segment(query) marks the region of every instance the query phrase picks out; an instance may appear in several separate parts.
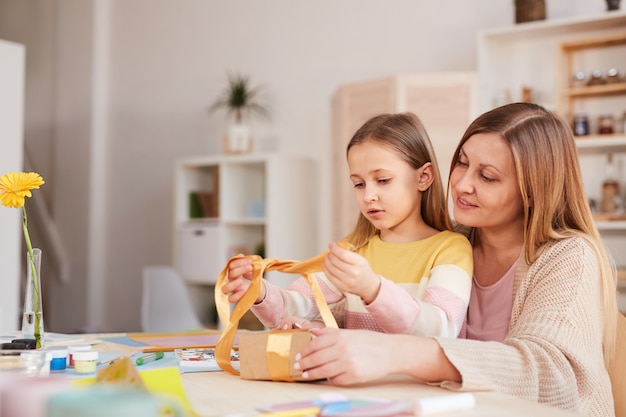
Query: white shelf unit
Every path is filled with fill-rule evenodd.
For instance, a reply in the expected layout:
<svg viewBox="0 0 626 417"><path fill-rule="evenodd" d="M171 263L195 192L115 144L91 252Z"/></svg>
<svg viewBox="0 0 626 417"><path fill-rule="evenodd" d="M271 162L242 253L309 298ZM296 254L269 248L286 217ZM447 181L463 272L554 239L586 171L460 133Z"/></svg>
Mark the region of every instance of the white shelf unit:
<svg viewBox="0 0 626 417"><path fill-rule="evenodd" d="M273 258L303 260L315 255L317 246L316 207L316 174L314 162L308 158L278 154L244 154L195 157L177 160L175 164L174 221L174 264L190 288L196 309L202 318L208 316L206 309L213 306L213 286L227 261L232 255L244 251L254 253L259 244L264 244L264 257ZM197 216L191 217L190 193L211 193L216 200L217 210L213 209L209 217ZM277 273L269 273L268 278L283 286L293 279Z"/></svg>
<svg viewBox="0 0 626 417"><path fill-rule="evenodd" d="M559 74L559 47L562 42L613 35L623 33L626 27L626 11L613 11L596 16L549 20L532 22L501 28L480 31L478 35L478 64L480 104L481 111L485 111L501 103L507 90L515 101L520 100L522 87L532 87L534 101L552 110L556 110L558 99L558 88L563 74ZM626 71L626 67L619 69ZM568 81L573 74L569 74Z"/></svg>
<svg viewBox="0 0 626 417"><path fill-rule="evenodd" d="M608 153L612 153L617 164L621 169L621 195L626 198L626 134L597 135L597 117L601 114L612 114L617 120L626 110L626 91L623 87L623 83L618 86L585 87L573 90L569 84L573 76L572 71L584 71L588 74L597 68L605 72L608 68L617 67L622 77L626 75L626 52L605 47L599 40L626 37L626 12L616 11L596 16L535 22L504 28L481 31L478 36L478 69L481 113L509 100L520 101L523 86L531 88L533 101L557 112L570 122L574 112L583 111L589 114L591 135L576 138L585 185L589 198L599 201ZM619 268L626 268L626 221L607 220L596 223ZM626 312L626 289L620 284L620 304Z"/></svg>

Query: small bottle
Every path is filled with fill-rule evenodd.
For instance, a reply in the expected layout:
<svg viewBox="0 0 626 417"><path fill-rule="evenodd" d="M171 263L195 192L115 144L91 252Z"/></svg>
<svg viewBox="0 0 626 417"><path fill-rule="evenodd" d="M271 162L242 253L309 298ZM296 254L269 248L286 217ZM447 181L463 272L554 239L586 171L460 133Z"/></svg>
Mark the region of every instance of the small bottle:
<svg viewBox="0 0 626 417"><path fill-rule="evenodd" d="M605 114L598 117L598 134L613 134L614 132L614 124L615 122L613 117L614 116Z"/></svg>
<svg viewBox="0 0 626 417"><path fill-rule="evenodd" d="M619 70L616 68L610 68L607 70L606 77L606 83L608 84L619 83L620 81L620 77Z"/></svg>
<svg viewBox="0 0 626 417"><path fill-rule="evenodd" d="M617 211L618 199L620 191L620 187L616 168L613 160L613 156L610 152L607 156L607 163L605 169L605 176L602 185L601 207L601 211L605 213L612 213Z"/></svg>
<svg viewBox="0 0 626 417"><path fill-rule="evenodd" d="M582 136L589 135L589 123L587 115L584 113L577 113L574 118L573 128L573 132L575 136Z"/></svg>
<svg viewBox="0 0 626 417"><path fill-rule="evenodd" d="M591 77L588 82L587 85L589 86L593 86L602 85L606 83L606 81L603 76L602 71L598 70L594 70L591 75Z"/></svg>
<svg viewBox="0 0 626 417"><path fill-rule="evenodd" d="M574 88L584 87L587 84L586 75L583 71L577 71L574 75L571 82L571 86Z"/></svg>

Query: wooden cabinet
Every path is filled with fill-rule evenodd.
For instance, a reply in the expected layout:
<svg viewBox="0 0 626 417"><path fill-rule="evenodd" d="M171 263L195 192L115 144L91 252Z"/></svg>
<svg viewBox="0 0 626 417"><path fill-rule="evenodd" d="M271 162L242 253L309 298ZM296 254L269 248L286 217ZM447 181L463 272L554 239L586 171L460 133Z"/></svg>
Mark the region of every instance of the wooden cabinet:
<svg viewBox="0 0 626 417"><path fill-rule="evenodd" d="M590 128L591 133L599 133L600 128L596 122L601 114L607 114L619 120L626 109L624 98L626 94L626 27L623 32L604 36L578 39L560 43L560 64L558 68L559 84L557 111L570 121L577 112L589 113L592 122ZM576 73L581 75L580 79L575 78ZM620 133L624 133L623 125Z"/></svg>
<svg viewBox="0 0 626 417"><path fill-rule="evenodd" d="M500 29L492 29L480 32L478 38L478 72L480 87L480 106L482 112L508 101L520 101L523 88L530 88L533 101L555 111L572 124L575 113L585 113L589 120L590 135L576 137L585 188L591 202L599 201L608 154L612 155L617 167L621 188L620 198L626 202L626 136L616 122L613 134L598 135L598 117L608 114L619 120L626 110L626 13L619 11L590 17L546 21ZM597 227L620 269L626 268L626 223L626 216L622 212L609 216L597 216ZM605 77L609 68L618 68L621 78L618 83L574 86L572 82L575 73L584 72L586 81L594 70L600 70ZM626 312L626 281L620 280L620 308Z"/></svg>
<svg viewBox="0 0 626 417"><path fill-rule="evenodd" d="M229 258L236 253L260 253L268 257L286 259L303 260L315 255L317 246L316 205L316 177L314 162L306 158L277 154L247 154L243 155L227 155L187 158L176 161L175 168L174 217L174 264L192 290L192 297L196 299L198 313L204 318L207 314L206 309L213 305L212 287ZM271 273L267 278L283 286L291 281L291 277Z"/></svg>

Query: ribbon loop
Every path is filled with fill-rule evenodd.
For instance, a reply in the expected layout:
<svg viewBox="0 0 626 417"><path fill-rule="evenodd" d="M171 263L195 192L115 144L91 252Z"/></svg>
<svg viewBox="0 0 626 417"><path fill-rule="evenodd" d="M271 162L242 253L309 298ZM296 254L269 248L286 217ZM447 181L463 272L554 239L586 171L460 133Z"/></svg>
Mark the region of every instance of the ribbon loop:
<svg viewBox="0 0 626 417"><path fill-rule="evenodd" d="M239 321L255 302L261 292L262 278L265 271L278 271L286 273L303 275L311 287L313 296L322 318L326 326L337 328L337 323L326 301L313 272L321 271L324 257L329 252L325 252L302 262L294 261L285 261L277 259L264 259L257 255L250 256L253 262L253 270L250 285L242 298L237 302L231 314L228 296L222 292L223 285L227 283L228 264L239 257L231 257L220 273L215 288L215 299L216 307L220 320L224 325L224 329L215 349L215 356L219 366L223 370L238 375L238 371L234 369L231 363L231 353ZM283 371L277 370L277 375L285 375Z"/></svg>

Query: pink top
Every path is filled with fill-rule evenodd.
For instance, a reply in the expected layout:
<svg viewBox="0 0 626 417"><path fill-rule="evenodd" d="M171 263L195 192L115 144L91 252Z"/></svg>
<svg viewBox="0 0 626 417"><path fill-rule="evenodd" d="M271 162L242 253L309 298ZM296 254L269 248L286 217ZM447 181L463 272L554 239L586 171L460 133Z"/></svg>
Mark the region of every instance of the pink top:
<svg viewBox="0 0 626 417"><path fill-rule="evenodd" d="M471 293L468 311L465 326L461 334L465 333L465 338L470 339L486 341L503 341L508 333L513 303L513 287L517 260L506 273L494 284L484 287L479 285L474 277L472 283Z"/></svg>

